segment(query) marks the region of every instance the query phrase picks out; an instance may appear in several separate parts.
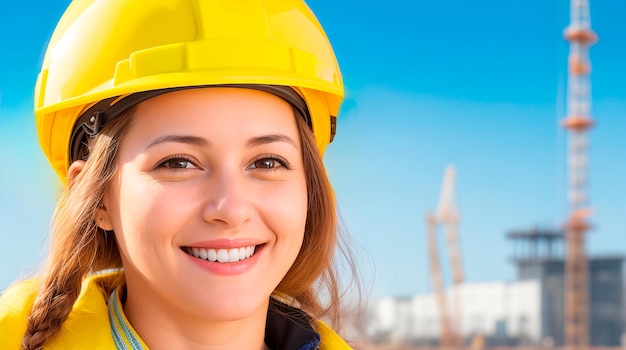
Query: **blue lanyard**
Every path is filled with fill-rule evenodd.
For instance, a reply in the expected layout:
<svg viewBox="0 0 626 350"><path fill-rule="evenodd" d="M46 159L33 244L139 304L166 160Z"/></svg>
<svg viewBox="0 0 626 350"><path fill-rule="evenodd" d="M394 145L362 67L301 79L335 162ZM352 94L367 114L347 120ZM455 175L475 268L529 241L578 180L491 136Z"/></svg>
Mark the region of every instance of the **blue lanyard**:
<svg viewBox="0 0 626 350"><path fill-rule="evenodd" d="M148 350L148 348L139 337L134 330L125 317L122 308L117 287L111 294L108 301L108 310L111 332L114 341L118 350Z"/></svg>

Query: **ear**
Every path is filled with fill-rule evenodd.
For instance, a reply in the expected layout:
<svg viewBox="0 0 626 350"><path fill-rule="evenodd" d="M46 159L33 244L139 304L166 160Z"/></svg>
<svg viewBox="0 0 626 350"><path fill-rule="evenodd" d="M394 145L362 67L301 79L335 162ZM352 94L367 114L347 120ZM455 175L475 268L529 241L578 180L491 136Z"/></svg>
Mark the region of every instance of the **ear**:
<svg viewBox="0 0 626 350"><path fill-rule="evenodd" d="M68 170L68 181L69 183L73 182L82 170L84 167L86 162L83 160L75 160L70 166Z"/></svg>
<svg viewBox="0 0 626 350"><path fill-rule="evenodd" d="M103 205L99 207L98 208L95 213L95 220L98 227L105 231L111 231L113 230L113 226L112 224L106 208Z"/></svg>
<svg viewBox="0 0 626 350"><path fill-rule="evenodd" d="M111 231L113 228L108 214L105 207L102 205L98 207L98 208L94 214L94 219L98 227L106 231ZM77 177L83 169L85 165L85 160L78 160L73 162L70 166L68 170L68 182L71 183L76 180Z"/></svg>

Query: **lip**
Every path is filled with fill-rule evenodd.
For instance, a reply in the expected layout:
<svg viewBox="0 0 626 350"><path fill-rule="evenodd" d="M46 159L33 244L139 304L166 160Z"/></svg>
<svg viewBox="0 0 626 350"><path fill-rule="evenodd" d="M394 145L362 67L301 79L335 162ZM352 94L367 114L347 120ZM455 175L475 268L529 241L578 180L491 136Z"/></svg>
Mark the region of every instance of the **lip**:
<svg viewBox="0 0 626 350"><path fill-rule="evenodd" d="M258 246L266 243L261 241L252 239L241 238L239 239L219 239L201 242L197 242L190 244L184 246L195 248L214 249L225 249L238 248L248 246Z"/></svg>
<svg viewBox="0 0 626 350"><path fill-rule="evenodd" d="M205 242L198 242L186 247L192 247L210 249L227 249L253 245L256 246L254 254L249 258L235 262L222 263L218 262L213 262L195 257L186 253L183 246L181 249L181 253L195 265L202 269L202 270L211 274L222 276L233 276L243 274L251 270L256 265L264 251L265 245L257 242L256 244L251 240L241 239L236 240L216 240Z"/></svg>

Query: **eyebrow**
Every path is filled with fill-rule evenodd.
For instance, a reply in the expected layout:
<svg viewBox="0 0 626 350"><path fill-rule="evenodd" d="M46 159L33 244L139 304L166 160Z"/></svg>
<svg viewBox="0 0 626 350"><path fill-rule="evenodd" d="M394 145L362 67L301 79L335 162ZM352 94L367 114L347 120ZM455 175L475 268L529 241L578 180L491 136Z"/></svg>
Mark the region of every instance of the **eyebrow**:
<svg viewBox="0 0 626 350"><path fill-rule="evenodd" d="M147 149L158 144L168 142L172 142L186 144L194 145L196 146L207 147L211 145L211 142L201 137L189 135L166 135L157 138L148 144Z"/></svg>
<svg viewBox="0 0 626 350"><path fill-rule="evenodd" d="M201 137L189 135L165 135L157 138L148 144L147 149L161 143L171 142L187 144L203 147L209 147L212 143L208 140ZM285 142L292 145L294 148L298 149L298 145L296 141L289 137L283 134L272 134L270 135L265 135L252 138L247 142L247 147L253 147L276 142Z"/></svg>
<svg viewBox="0 0 626 350"><path fill-rule="evenodd" d="M247 142L247 146L251 147L263 145L275 142L285 142L292 145L294 148L298 149L298 143L288 136L281 134L272 134L270 135L265 135L252 138Z"/></svg>

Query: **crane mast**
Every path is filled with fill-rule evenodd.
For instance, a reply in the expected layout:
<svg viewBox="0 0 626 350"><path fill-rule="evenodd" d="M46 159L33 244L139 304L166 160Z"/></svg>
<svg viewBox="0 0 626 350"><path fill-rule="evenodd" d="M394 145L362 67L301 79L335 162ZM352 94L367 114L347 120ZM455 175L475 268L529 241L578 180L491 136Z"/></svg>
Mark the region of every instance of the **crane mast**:
<svg viewBox="0 0 626 350"><path fill-rule="evenodd" d="M453 338L445 293L445 286L442 275L438 251L437 236L437 228L438 224L434 215L429 213L425 216L427 227L428 247L430 268L431 272L430 271L431 280L435 294L437 308L439 313L439 321L441 330L440 339L440 347L445 348L452 348L454 342Z"/></svg>
<svg viewBox="0 0 626 350"><path fill-rule="evenodd" d="M464 279L457 233L460 216L454 196L454 185L456 172L454 166L448 166L445 172L437 212L426 216L429 257L432 281L440 316L441 333L440 344L443 348L462 347L461 314L460 287ZM452 306L450 315L448 311L448 307L445 296L445 289L439 261L437 246L437 229L440 224L444 226L449 260L454 288L452 292Z"/></svg>
<svg viewBox="0 0 626 350"><path fill-rule="evenodd" d="M568 191L569 215L566 225L566 241L567 247L565 277L565 344L570 350L586 349L589 342L588 311L588 270L585 243L585 235L589 228L588 218L590 211L588 205L588 130L595 124L590 116L591 96L589 47L597 41L597 37L591 28L588 0L570 0L570 24L564 31L564 37L569 43L567 98L567 116L561 121L568 134Z"/></svg>

